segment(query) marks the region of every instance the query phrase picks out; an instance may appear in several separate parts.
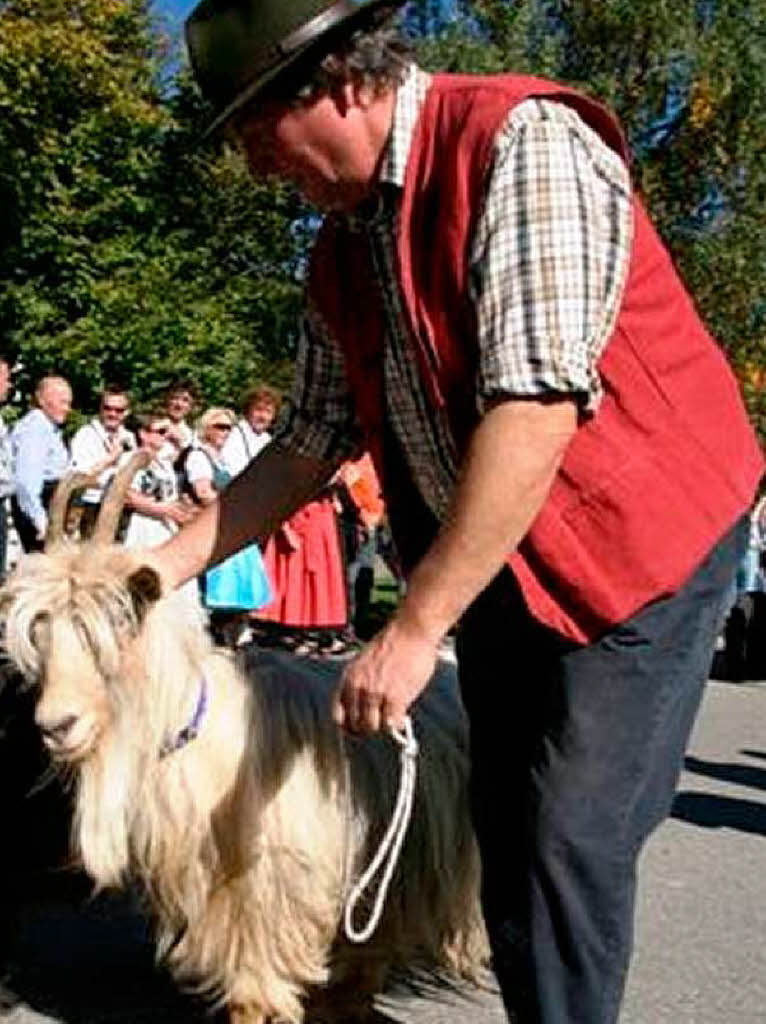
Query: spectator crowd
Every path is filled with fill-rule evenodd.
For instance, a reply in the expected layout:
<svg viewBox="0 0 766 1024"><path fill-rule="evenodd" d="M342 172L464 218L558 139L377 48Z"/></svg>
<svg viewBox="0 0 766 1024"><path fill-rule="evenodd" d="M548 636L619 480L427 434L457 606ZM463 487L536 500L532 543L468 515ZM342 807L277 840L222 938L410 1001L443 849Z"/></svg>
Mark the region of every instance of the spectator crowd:
<svg viewBox="0 0 766 1024"><path fill-rule="evenodd" d="M192 381L171 382L160 403L133 411L129 389L119 383L104 386L97 413L65 440L64 428L73 407L72 387L63 376L48 375L37 382L31 408L9 430L0 416L0 574L9 570L8 527L11 522L23 552L42 550L47 530L48 507L58 481L70 471L89 476L88 486L79 493L70 519L77 534L85 540L93 531L103 499L117 471L140 450L145 453L144 465L133 476L116 539L128 547L147 548L164 542L223 490L269 442L282 397L272 386L258 384L245 395L239 417L229 407L213 406L198 412L198 396ZM216 641L233 647L251 640L308 655L337 656L355 648L358 635L368 635L375 560L385 514L379 486L369 454L343 465L332 483L283 523L261 550L254 544L184 586L190 605L206 616ZM0 357L0 403L6 401L10 387L10 365Z"/></svg>

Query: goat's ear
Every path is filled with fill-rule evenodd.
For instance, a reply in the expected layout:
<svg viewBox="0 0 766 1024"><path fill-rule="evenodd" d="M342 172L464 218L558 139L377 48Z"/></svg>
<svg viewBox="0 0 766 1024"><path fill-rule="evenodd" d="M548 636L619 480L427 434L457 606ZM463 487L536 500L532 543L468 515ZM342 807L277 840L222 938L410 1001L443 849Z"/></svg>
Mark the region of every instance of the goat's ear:
<svg viewBox="0 0 766 1024"><path fill-rule="evenodd" d="M133 602L138 620L142 619L149 606L156 602L162 596L162 586L159 574L152 567L144 565L138 568L127 578L127 586Z"/></svg>

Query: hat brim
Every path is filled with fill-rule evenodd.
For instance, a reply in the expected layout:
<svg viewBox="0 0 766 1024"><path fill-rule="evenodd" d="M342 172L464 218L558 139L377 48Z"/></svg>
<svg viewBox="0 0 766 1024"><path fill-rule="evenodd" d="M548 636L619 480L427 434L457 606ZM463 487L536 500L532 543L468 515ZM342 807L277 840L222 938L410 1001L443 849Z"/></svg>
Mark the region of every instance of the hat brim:
<svg viewBox="0 0 766 1024"><path fill-rule="evenodd" d="M300 38L281 60L256 77L222 110L215 117L202 134L202 141L206 140L271 83L290 68L313 51L328 45L330 39L342 29L347 30L356 24L367 22L377 26L404 4L405 0L370 0L355 10L347 10L338 17L332 17L332 8L315 18L294 35Z"/></svg>

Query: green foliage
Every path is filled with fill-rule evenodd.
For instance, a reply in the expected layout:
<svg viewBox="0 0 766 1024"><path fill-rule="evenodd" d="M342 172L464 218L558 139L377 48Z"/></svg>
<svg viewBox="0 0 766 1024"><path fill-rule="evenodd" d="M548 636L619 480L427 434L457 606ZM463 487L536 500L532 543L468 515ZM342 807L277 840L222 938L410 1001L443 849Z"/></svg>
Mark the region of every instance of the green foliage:
<svg viewBox="0 0 766 1024"><path fill-rule="evenodd" d="M257 377L285 386L291 374L303 269L313 221L290 190L253 186L237 153L200 141L205 119L198 95L185 71L169 73L167 59L176 49L149 15L147 0L0 0L0 347L19 357L22 404L27 401L33 380L45 371L62 372L73 380L77 406L91 412L103 382L117 377L131 384L139 399L149 400L175 375L196 378L208 402L234 402ZM557 78L596 94L618 112L635 155L634 176L711 329L729 351L740 373L751 410L766 435L766 293L766 234L763 215L766 191L766 0L460 0L461 17L453 18L439 35L420 41L420 55L425 66L487 72L510 69ZM434 24L435 0L423 0L423 25Z"/></svg>
<svg viewBox="0 0 766 1024"><path fill-rule="evenodd" d="M150 400L175 376L194 378L208 402L234 404L255 379L266 378L283 387L288 380L300 298L299 270L306 245L300 231L302 208L288 191L253 187L239 155L201 146L202 123L199 100L183 73L168 97L160 89L162 61L167 45L139 0L33 0L0 4L0 203L7 215L0 243L0 344L20 360L19 385L24 403L41 373L61 372L73 382L77 406L92 411L103 383L116 378L130 384L139 400Z"/></svg>

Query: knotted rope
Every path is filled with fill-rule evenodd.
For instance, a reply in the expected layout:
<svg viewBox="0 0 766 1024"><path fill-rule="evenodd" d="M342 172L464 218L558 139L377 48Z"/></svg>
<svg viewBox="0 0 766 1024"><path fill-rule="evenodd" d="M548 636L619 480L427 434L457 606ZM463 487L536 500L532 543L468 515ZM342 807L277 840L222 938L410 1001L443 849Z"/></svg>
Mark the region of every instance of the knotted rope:
<svg viewBox="0 0 766 1024"><path fill-rule="evenodd" d="M362 944L368 941L379 924L388 890L401 850L411 817L416 783L418 746L410 717L405 715L403 731L391 729L391 736L400 747L400 784L395 808L388 828L370 865L350 891L344 910L344 928L347 939L354 944ZM384 863L385 867L369 918L364 927L357 929L354 923L354 915L359 902Z"/></svg>

